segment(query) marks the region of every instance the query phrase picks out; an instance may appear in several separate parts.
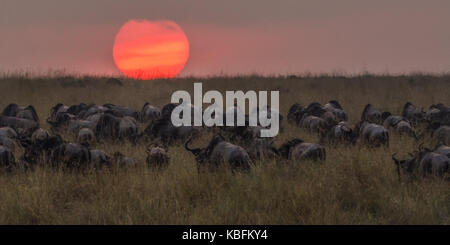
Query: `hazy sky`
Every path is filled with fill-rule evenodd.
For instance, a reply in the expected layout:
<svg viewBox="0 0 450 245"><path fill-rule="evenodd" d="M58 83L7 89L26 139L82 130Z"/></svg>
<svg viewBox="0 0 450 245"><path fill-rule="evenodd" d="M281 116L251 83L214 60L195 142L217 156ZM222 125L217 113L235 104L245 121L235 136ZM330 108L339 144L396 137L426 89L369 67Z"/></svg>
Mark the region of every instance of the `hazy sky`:
<svg viewBox="0 0 450 245"><path fill-rule="evenodd" d="M65 69L70 72L109 74L119 74L112 58L112 47L116 33L127 20L143 18L151 20L169 19L176 22L185 32L190 43L190 57L181 75L246 74L250 73L279 74L311 72L341 72L358 73L363 71L399 73L420 71L431 72L450 72L450 0L338 0L278 0L229 0L223 1L201 0L130 0L124 1L102 0L44 0L34 1L12 0L0 0L0 71L26 70L36 72L45 72L49 69Z"/></svg>

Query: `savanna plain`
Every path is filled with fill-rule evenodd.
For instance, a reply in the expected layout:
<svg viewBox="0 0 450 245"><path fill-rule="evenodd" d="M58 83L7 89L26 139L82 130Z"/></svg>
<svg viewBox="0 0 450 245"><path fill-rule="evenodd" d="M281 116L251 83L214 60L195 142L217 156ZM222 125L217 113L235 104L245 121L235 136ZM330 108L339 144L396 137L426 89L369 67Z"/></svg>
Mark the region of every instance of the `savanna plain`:
<svg viewBox="0 0 450 245"><path fill-rule="evenodd" d="M162 171L148 168L145 162L147 143L132 144L126 141L120 142L99 143L94 146L109 153L119 151L138 160L138 167L125 169L118 168L81 171L64 171L41 166L28 171L0 172L0 224L450 224L450 182L442 178L433 177L421 178L403 178L400 182L391 155L397 151L399 157L406 157L423 141L425 146L434 147L427 135L419 142L412 137L396 135L392 132L389 147L369 148L361 146L325 145L327 157L323 162L301 161L280 161L276 160L254 161L249 173L233 173L227 168L211 171L198 172L194 156L181 145L171 146L168 151L170 158L168 168ZM123 86L107 85L108 77L58 76L29 77L25 75L5 75L0 78L0 109L11 103L34 106L40 118L40 127L50 129L45 120L49 115L51 107L59 103L69 105L81 103L105 104L110 103L140 109L146 101L160 108L169 102L173 92L177 90L188 90L193 96L193 82L203 82L203 92L209 90L280 91L280 111L283 116L282 131L274 140L276 147L293 138L299 138L309 142L319 142L318 136L288 123L286 117L289 107L296 102L305 105L313 102L326 103L330 100L337 100L347 113L352 126L358 122L364 106L369 102L382 110L398 115L407 101L426 109L432 104L441 103L450 104L450 76L419 74L395 76L362 74L353 76L327 75L308 76L270 77L251 76L167 79L148 81L139 81L121 78ZM200 138L192 142L193 146L206 146L212 137L212 133L203 133ZM63 135L66 141L74 141L70 135ZM15 153L16 157L20 156L22 149L18 148Z"/></svg>

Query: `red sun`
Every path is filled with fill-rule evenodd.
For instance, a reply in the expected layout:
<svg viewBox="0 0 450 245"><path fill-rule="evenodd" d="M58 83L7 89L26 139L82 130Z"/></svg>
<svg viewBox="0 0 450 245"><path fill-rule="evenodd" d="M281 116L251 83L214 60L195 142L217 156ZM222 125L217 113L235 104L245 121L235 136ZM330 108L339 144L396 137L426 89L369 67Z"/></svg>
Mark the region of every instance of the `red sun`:
<svg viewBox="0 0 450 245"><path fill-rule="evenodd" d="M158 21L136 20L130 20L122 26L115 38L113 49L113 57L116 65L121 72L126 76L131 78L144 80L160 78L171 78L176 76L183 68L189 56L189 43L184 32L177 24L172 21Z"/></svg>

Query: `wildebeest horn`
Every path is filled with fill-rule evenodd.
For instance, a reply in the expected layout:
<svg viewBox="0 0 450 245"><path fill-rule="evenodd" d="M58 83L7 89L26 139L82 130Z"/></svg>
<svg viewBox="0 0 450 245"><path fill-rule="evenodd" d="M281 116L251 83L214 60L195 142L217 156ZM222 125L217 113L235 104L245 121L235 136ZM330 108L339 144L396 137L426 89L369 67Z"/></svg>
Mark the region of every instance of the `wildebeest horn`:
<svg viewBox="0 0 450 245"><path fill-rule="evenodd" d="M423 150L423 146L424 142L420 143L418 147L419 151L422 151Z"/></svg>
<svg viewBox="0 0 450 245"><path fill-rule="evenodd" d="M190 143L192 139L192 137L188 137L190 138L185 142L185 149L191 152L195 155L198 156L201 151L201 149L200 148L190 149L188 146L189 142Z"/></svg>

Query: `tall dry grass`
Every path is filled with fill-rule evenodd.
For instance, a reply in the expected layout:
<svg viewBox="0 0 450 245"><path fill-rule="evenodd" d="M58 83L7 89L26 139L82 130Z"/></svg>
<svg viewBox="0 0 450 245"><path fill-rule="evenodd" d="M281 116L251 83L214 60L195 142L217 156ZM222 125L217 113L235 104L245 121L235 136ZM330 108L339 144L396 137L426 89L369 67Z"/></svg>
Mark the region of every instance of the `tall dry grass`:
<svg viewBox="0 0 450 245"><path fill-rule="evenodd" d="M327 159L324 163L303 162L278 163L274 161L257 161L249 174L232 174L226 167L216 172L197 172L194 158L180 146L169 148L170 167L161 173L145 167L145 145L132 146L128 143L100 144L95 147L111 153L118 150L139 160L139 166L135 169L111 169L99 171L67 172L41 167L27 172L0 173L0 224L7 224L450 224L450 182L437 178L415 179L405 179L400 184L390 155L397 151L401 157L416 148L418 144L413 139L392 134L390 148L368 149L362 147L326 146ZM203 82L203 90L280 90L280 111L284 116L292 103L299 102L304 105L314 101L324 103L334 98L340 102L349 115L351 123L356 123L364 106L369 103L398 115L401 111L406 100L425 108L431 104L440 102L450 104L450 76L418 75L405 76L382 76L364 75L351 77L333 76L297 77L292 78L247 76L239 77L189 78L151 81L147 82L126 80L123 87L107 86L103 77L50 77L32 78L20 76L0 77L0 109L11 103L35 106L40 117L42 127L48 128L45 121L51 107L57 103L72 104L83 102L100 104L111 103L139 108L147 101L158 106L168 103L173 91L181 89L193 91L193 82ZM297 137L314 142L318 141L316 136L283 122L284 131L277 138L274 144L279 145L289 138ZM205 145L211 135L206 134L194 144ZM432 145L427 138L426 145Z"/></svg>

